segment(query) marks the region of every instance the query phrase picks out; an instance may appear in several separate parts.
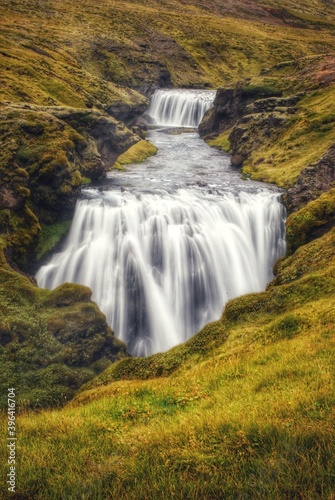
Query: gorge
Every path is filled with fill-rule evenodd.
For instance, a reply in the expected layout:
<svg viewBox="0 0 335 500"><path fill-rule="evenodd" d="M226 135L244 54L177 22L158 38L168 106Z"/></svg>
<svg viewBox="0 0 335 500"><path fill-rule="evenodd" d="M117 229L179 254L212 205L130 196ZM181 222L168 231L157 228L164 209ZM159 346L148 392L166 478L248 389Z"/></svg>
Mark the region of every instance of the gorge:
<svg viewBox="0 0 335 500"><path fill-rule="evenodd" d="M215 94L211 91L157 90L145 115L155 128L149 132L149 140L158 147L158 154L124 172L113 171L97 186L82 189L82 198L78 201L70 233L62 251L54 256L36 273L39 287L52 289L68 281L88 286L93 290L93 298L107 317L107 321L120 339L125 342L130 353L138 357L166 350L186 340L210 322L219 319L225 302L240 295L263 290L272 277L272 267L275 261L285 253L285 212L280 200L281 194L276 188L248 180L242 180L240 175L230 167L230 156L209 147L195 132L181 133L168 127L190 127L198 125L204 113L211 105Z"/></svg>

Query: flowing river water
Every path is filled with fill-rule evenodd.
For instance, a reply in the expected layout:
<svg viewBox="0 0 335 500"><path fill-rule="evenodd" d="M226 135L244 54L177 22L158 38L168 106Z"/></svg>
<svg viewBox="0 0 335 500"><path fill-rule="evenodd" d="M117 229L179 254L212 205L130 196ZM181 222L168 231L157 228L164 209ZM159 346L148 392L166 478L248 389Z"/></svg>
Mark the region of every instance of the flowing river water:
<svg viewBox="0 0 335 500"><path fill-rule="evenodd" d="M158 153L141 164L130 166L126 172L113 171L97 186L84 188L76 206L72 227L61 251L53 256L36 274L39 286L51 289L67 281L87 285L93 290L93 299L97 302L117 336L125 342L131 355L142 356L166 350L187 339L209 322L219 318L227 300L246 293L264 290L271 278L273 263L285 252L285 210L280 201L281 194L275 187L243 179L240 174L231 168L229 156L208 146L192 129L179 133L167 127L196 127L203 114L213 101L214 93L202 91L172 91L156 92L146 114L148 121L164 128L149 131L149 140L158 147Z"/></svg>

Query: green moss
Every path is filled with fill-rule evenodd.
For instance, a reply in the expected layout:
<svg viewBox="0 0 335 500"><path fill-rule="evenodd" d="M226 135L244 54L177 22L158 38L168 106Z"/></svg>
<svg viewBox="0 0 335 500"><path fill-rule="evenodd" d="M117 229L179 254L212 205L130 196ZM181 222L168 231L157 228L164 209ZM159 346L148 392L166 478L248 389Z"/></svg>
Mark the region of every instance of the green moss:
<svg viewBox="0 0 335 500"><path fill-rule="evenodd" d="M266 97L267 96L281 96L283 92L279 89L278 89L276 85L272 85L266 84L266 82L262 83L264 84L255 85L257 84L251 84L245 85L242 87L244 95L252 97L262 95Z"/></svg>
<svg viewBox="0 0 335 500"><path fill-rule="evenodd" d="M322 156L335 141L335 130L333 126L335 85L331 85L327 87L322 87L302 98L299 102L293 115L287 116L287 120L283 127L277 131L274 127L275 139L272 137L273 133L264 136L265 127L255 130L250 127L250 141L242 146L248 149L249 156L244 165L243 171L254 179L272 182L286 188L293 185L301 171L310 164L314 163L319 160ZM289 85L298 85L300 74L300 68L290 75ZM306 82L306 86L317 77L316 68L312 65L310 69L310 80Z"/></svg>
<svg viewBox="0 0 335 500"><path fill-rule="evenodd" d="M68 232L71 225L71 221L65 221L51 225L42 225L41 231L39 235L39 239L38 244L36 248L36 254L37 262L55 249L64 238Z"/></svg>
<svg viewBox="0 0 335 500"><path fill-rule="evenodd" d="M133 145L125 152L118 157L116 163L116 167L114 164L113 168L119 168L118 165L122 166L131 164L136 163L141 163L147 158L156 154L158 150L153 144L146 140L141 140Z"/></svg>
<svg viewBox="0 0 335 500"><path fill-rule="evenodd" d="M211 147L214 147L220 149L229 153L231 153L231 149L230 144L229 137L231 130L229 130L219 135L213 139L206 141Z"/></svg>
<svg viewBox="0 0 335 500"><path fill-rule="evenodd" d="M91 289L77 285L65 284L52 291L38 289L29 279L12 270L8 265L1 249L0 260L0 312L3 319L0 325L0 360L2 368L0 379L1 396L0 401L1 408L7 404L5 395L8 384L18 388L17 403L21 410L26 407L42 407L62 404L73 397L79 386L93 377L98 372L120 357L124 356L125 346L115 338L107 325L105 317L91 301Z"/></svg>

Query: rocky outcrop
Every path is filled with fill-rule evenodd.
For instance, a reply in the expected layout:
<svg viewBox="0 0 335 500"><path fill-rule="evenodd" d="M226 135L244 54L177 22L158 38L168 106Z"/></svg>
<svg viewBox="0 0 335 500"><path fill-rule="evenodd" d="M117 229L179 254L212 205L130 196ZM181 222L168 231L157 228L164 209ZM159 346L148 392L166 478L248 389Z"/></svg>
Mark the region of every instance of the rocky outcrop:
<svg viewBox="0 0 335 500"><path fill-rule="evenodd" d="M46 109L52 115L65 122L84 137L88 145L83 148L82 157L86 161L89 156L93 154L99 159L98 166L91 171L90 165L86 172L90 178L103 178L107 171L114 163L117 157L141 139L125 127L124 123L115 119L115 118L97 110L78 109L62 107L50 107Z"/></svg>
<svg viewBox="0 0 335 500"><path fill-rule="evenodd" d="M104 109L110 115L129 126L133 125L136 121L145 111L149 104L149 100L143 97L143 101L135 105L133 103L129 103L120 101L111 104Z"/></svg>
<svg viewBox="0 0 335 500"><path fill-rule="evenodd" d="M232 154L232 166L242 167L243 163L249 156L252 152L262 146L271 136L271 140L275 140L280 134L287 124L289 119L286 108L281 108L280 111L266 112L247 114L241 118L233 128L229 136L230 145Z"/></svg>
<svg viewBox="0 0 335 500"><path fill-rule="evenodd" d="M286 192L285 197L285 202L290 213L291 212L295 212L299 210L309 202L316 199L324 192L326 192L335 187L335 144L333 144L318 162L303 169L299 176L295 185Z"/></svg>
<svg viewBox="0 0 335 500"><path fill-rule="evenodd" d="M2 375L0 379L1 394L0 407L6 404L4 396L8 383L20 388L17 404L21 407L41 407L59 405L71 399L81 385L94 377L113 362L127 356L125 345L116 338L96 304L91 301L91 290L80 285L65 284L52 291L38 289L28 278L21 275L11 269L5 260L0 238L0 359Z"/></svg>
<svg viewBox="0 0 335 500"><path fill-rule="evenodd" d="M255 100L258 100L270 95L278 95L277 91L262 87L258 88L238 85L233 88L224 88L218 89L212 109L208 110L199 126L199 133L202 137L214 134L216 135L230 129L240 119L246 114L254 113L259 111L247 110L248 106L252 104Z"/></svg>
<svg viewBox="0 0 335 500"><path fill-rule="evenodd" d="M297 110L296 105L303 95L299 94L287 97L281 97L269 94L278 94L275 89L265 87L245 86L238 85L234 88L220 89L217 93L214 105L205 115L199 127L200 135L209 139L231 129L229 136L230 150L232 154L231 162L233 167L241 168L245 160L256 150L268 142L276 140Z"/></svg>
<svg viewBox="0 0 335 500"><path fill-rule="evenodd" d="M0 108L0 133L3 139L2 148L0 152L0 232L6 241L7 253L11 260L22 268L27 269L29 261L33 261L41 224L54 224L71 218L81 184L90 180L101 179L120 154L139 141L140 137L134 134L121 122L101 111L90 109L78 109L66 107L6 104Z"/></svg>

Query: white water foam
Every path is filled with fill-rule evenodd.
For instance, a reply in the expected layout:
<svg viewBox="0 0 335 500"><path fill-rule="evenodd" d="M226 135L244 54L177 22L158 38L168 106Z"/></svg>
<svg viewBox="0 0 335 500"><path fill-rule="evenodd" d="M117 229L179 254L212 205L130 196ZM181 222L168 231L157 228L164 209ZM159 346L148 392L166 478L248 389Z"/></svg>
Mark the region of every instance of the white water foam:
<svg viewBox="0 0 335 500"><path fill-rule="evenodd" d="M82 283L92 288L93 296L119 338L126 342L130 353L141 356L166 350L187 339L209 322L218 319L227 300L246 293L263 290L272 276L273 262L284 253L284 210L279 200L279 194L265 191L254 194L242 192L238 196L228 193L223 196L208 196L189 188L170 194L143 193L139 196L128 192L107 191L99 198L78 200L71 230L63 251L53 256L50 262L39 270L37 277L39 286L51 289L65 282Z"/></svg>

